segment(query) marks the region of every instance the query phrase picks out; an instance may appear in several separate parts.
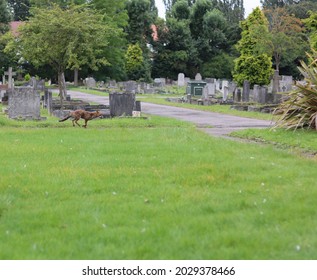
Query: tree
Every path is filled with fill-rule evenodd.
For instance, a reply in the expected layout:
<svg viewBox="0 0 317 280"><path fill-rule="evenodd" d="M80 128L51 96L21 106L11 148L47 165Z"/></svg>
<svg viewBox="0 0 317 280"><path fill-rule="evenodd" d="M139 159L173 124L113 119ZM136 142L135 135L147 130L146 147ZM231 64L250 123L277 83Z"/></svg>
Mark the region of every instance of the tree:
<svg viewBox="0 0 317 280"><path fill-rule="evenodd" d="M309 32L309 35L310 45L312 49L317 50L317 12L310 12L310 17L304 20L303 21L308 28Z"/></svg>
<svg viewBox="0 0 317 280"><path fill-rule="evenodd" d="M114 79L121 80L126 78L125 66L125 55L127 48L127 42L124 30L127 26L128 22L128 16L127 11L125 7L126 0L92 0L91 3L92 7L99 11L100 13L104 15L104 24L110 27L112 31L108 38L108 47L104 51L104 55L109 62L109 64L101 67L97 72L93 73L101 79L103 79L106 77L111 77Z"/></svg>
<svg viewBox="0 0 317 280"><path fill-rule="evenodd" d="M6 0L0 0L0 36L9 30L9 23L11 19L11 16L9 12L8 5Z"/></svg>
<svg viewBox="0 0 317 280"><path fill-rule="evenodd" d="M255 84L262 85L268 84L271 76L273 72L272 67L272 63L271 58L269 54L259 50L257 47L257 36L255 36L255 30L259 30L261 28L263 36L268 33L268 23L264 15L260 9L256 7L246 20L241 22L241 26L242 30L241 39L237 44L237 48L240 53L240 57L235 60L235 65L233 73L234 80L241 86L246 79L253 85Z"/></svg>
<svg viewBox="0 0 317 280"><path fill-rule="evenodd" d="M68 9L62 9L54 3L51 7L41 8L33 8L31 11L33 16L30 18L29 22L20 28L19 33L18 41L16 45L18 49L17 53L20 53L24 59L37 66L48 64L54 68L58 75L58 80L61 102L66 96L66 90L64 76L65 69L70 69L79 68L83 65L88 65L95 70L99 66L108 62L101 55L103 51L107 46L107 37L111 31L102 21L103 16L95 11L84 6L71 5ZM12 43L7 45L8 50L12 47Z"/></svg>
<svg viewBox="0 0 317 280"><path fill-rule="evenodd" d="M136 80L140 80L138 79L144 78L146 70L145 69L143 54L142 50L139 45L138 43L137 43L132 45L132 44L129 45L126 54L126 68L127 74L129 79Z"/></svg>
<svg viewBox="0 0 317 280"><path fill-rule="evenodd" d="M14 20L17 21L24 21L29 17L30 1L28 0L18 0L20 1L14 0L8 0L9 5L13 11Z"/></svg>
<svg viewBox="0 0 317 280"><path fill-rule="evenodd" d="M311 11L316 11L317 9L317 1L315 0L308 0L304 1L300 1L291 5L286 6L286 8L288 12L290 15L294 15L296 18L303 19L307 18L310 16L309 13Z"/></svg>
<svg viewBox="0 0 317 280"><path fill-rule="evenodd" d="M130 0L126 2L126 7L128 15L128 24L126 28L126 31L128 43L134 45L138 43L143 53L144 65L147 72L144 72L144 79L148 81L151 74L151 55L149 47L150 43L154 40L152 36L153 32L152 26L155 21L157 17L157 10L152 0Z"/></svg>
<svg viewBox="0 0 317 280"><path fill-rule="evenodd" d="M275 65L275 69L279 71L280 65L283 57L289 56L288 58L292 57L294 61L298 57L300 53L304 53L303 48L308 44L304 41L303 30L303 24L300 19L288 14L285 8L277 8L275 9L263 10L268 20L269 24L269 33L264 33L259 30L257 37L258 46L265 49L269 53L273 55Z"/></svg>
<svg viewBox="0 0 317 280"><path fill-rule="evenodd" d="M5 43L2 39L3 34L5 34L9 29L9 23L11 19L6 0L0 0L0 66L1 66L0 70L0 74L3 74L4 70L4 67L8 67L10 62L10 60L9 56L4 53Z"/></svg>

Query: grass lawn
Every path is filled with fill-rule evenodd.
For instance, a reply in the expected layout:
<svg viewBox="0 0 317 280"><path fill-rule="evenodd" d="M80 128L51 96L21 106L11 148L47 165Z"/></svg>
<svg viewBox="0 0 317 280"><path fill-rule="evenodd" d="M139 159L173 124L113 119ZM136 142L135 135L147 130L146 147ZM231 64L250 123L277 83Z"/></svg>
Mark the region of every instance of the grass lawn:
<svg viewBox="0 0 317 280"><path fill-rule="evenodd" d="M305 152L312 155L317 154L317 139L316 141L317 132L313 130L299 129L295 131L291 130L279 129L248 129L246 130L236 131L231 134L233 136L257 141L265 143L270 143L278 146L282 148L291 149L295 152L297 151L301 152Z"/></svg>
<svg viewBox="0 0 317 280"><path fill-rule="evenodd" d="M317 214L316 161L298 156L270 145L247 144L211 137L195 129L192 125L174 120L156 117L145 119L102 119L89 122L87 129L71 127L71 122L58 123L54 117L44 122L20 122L9 120L0 114L1 175L0 180L0 259L317 259Z"/></svg>

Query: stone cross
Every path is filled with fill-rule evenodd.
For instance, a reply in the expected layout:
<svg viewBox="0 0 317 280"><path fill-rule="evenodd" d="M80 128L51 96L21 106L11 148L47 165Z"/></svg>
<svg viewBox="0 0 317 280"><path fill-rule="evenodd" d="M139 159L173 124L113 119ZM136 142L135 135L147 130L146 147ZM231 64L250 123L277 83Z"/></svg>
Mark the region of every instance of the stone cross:
<svg viewBox="0 0 317 280"><path fill-rule="evenodd" d="M8 76L8 87L9 89L13 88L13 76L17 75L15 74L17 73L12 71L12 67L9 67L8 71L5 71L4 74L6 76Z"/></svg>
<svg viewBox="0 0 317 280"><path fill-rule="evenodd" d="M275 69L273 77L271 78L273 78L273 82L272 93L275 94L278 92L279 92L279 85L280 85L279 81L283 79L281 78L283 77L279 76L279 72L280 71L276 70Z"/></svg>

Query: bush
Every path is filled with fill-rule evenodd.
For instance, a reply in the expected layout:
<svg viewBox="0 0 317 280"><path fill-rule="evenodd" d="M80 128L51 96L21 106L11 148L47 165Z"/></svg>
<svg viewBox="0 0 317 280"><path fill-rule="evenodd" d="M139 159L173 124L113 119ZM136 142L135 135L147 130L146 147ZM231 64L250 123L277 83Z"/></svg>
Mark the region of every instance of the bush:
<svg viewBox="0 0 317 280"><path fill-rule="evenodd" d="M275 111L275 113L279 112L281 116L277 121L275 127L283 127L288 129L292 129L303 128L303 127L317 129L317 61L313 56L317 58L316 53L313 55L308 55L311 62L308 66L304 61L301 61L301 67L298 68L305 79L304 83L298 81L296 84L297 89L289 93L287 100L280 105Z"/></svg>

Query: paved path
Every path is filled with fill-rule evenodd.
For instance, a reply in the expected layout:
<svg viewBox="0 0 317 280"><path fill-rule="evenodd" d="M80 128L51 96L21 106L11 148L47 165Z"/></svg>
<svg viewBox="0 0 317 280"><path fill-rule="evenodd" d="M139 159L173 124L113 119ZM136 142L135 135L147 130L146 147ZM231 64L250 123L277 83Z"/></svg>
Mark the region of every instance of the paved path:
<svg viewBox="0 0 317 280"><path fill-rule="evenodd" d="M223 114L202 111L169 106L146 103L141 101L141 109L142 113L170 117L177 119L194 123L199 128L211 135L225 137L233 131L242 129L253 128L265 128L273 126L271 121L253 119ZM109 100L108 97L97 96L73 91L68 91L72 98L76 98L91 102L102 104L109 104Z"/></svg>

